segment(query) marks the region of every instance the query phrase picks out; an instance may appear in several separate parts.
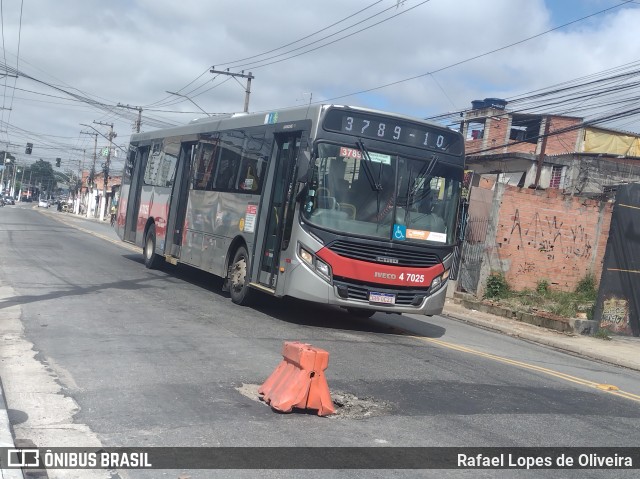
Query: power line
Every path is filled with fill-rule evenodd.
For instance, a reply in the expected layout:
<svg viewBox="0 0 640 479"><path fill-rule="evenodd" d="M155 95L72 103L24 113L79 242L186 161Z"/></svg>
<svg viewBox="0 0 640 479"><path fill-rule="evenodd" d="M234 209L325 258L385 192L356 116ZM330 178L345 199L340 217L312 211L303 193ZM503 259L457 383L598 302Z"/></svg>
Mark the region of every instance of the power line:
<svg viewBox="0 0 640 479"><path fill-rule="evenodd" d="M379 0L364 8L340 20L313 32L296 40L276 48L254 55L237 60L222 62L216 62L216 65L223 67L228 66L231 68L231 65L263 56L288 47L312 37L320 33L322 33L344 22L349 19L354 17L380 3L383 0ZM395 7L390 7L373 16L379 15ZM369 17L363 21L365 21L373 17ZM346 28L351 28L354 26L352 25Z"/></svg>
<svg viewBox="0 0 640 479"><path fill-rule="evenodd" d="M540 37L544 35L606 12L615 9L632 2L632 0L626 0L621 3L580 18L529 37L517 41L501 47L482 53L439 68L428 72L395 81L374 87L334 97L316 101L314 104L328 102L359 95L379 90L424 77L438 73L484 57Z"/></svg>
<svg viewBox="0 0 640 479"><path fill-rule="evenodd" d="M277 58L313 45L319 41L316 41L274 56L257 61L239 65L234 68L249 68L256 69L282 62L298 57L336 43L350 37L372 28L404 14L430 1L431 0L425 0L420 3L401 12L384 19L336 39L305 51L282 59L271 62L260 64L261 62ZM394 7L389 7L389 8L364 20L366 21ZM324 37L319 40L320 41L333 37L336 34L332 34ZM346 28L347 30L356 26L356 24Z"/></svg>

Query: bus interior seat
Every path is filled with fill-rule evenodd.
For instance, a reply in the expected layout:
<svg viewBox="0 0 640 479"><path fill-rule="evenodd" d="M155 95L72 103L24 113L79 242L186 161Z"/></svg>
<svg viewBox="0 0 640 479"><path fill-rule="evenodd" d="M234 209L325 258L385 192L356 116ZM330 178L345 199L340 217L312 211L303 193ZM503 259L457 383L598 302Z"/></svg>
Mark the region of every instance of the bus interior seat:
<svg viewBox="0 0 640 479"><path fill-rule="evenodd" d="M350 184L348 180L342 179L334 179L333 184L332 191L334 191L334 195L341 204L346 199L350 193Z"/></svg>
<svg viewBox="0 0 640 479"><path fill-rule="evenodd" d="M344 212L348 214L349 218L350 219L354 220L356 216L356 208L354 205L347 203L339 203L339 209Z"/></svg>
<svg viewBox="0 0 640 479"><path fill-rule="evenodd" d="M331 196L329 189L325 187L318 187L316 191L316 196L319 197L327 197Z"/></svg>
<svg viewBox="0 0 640 479"><path fill-rule="evenodd" d="M338 209L338 204L335 197L329 196L317 196L316 199L316 208L321 209Z"/></svg>

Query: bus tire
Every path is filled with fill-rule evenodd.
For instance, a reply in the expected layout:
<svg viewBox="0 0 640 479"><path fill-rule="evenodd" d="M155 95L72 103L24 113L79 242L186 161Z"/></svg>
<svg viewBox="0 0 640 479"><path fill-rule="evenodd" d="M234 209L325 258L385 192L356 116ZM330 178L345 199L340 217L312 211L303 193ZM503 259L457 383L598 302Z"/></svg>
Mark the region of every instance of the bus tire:
<svg viewBox="0 0 640 479"><path fill-rule="evenodd" d="M348 313L349 313L354 316L361 318L369 318L373 316L376 312L375 310L364 309L356 308L347 308Z"/></svg>
<svg viewBox="0 0 640 479"><path fill-rule="evenodd" d="M229 269L229 291L232 302L236 304L245 306L249 305L252 301L254 293L249 286L249 279L248 275L249 267L249 258L247 250L244 246L240 246L235 253Z"/></svg>
<svg viewBox="0 0 640 479"><path fill-rule="evenodd" d="M158 267L160 262L160 256L155 253L156 245L155 225L151 224L148 229L145 238L143 249L144 265L149 269L154 269Z"/></svg>

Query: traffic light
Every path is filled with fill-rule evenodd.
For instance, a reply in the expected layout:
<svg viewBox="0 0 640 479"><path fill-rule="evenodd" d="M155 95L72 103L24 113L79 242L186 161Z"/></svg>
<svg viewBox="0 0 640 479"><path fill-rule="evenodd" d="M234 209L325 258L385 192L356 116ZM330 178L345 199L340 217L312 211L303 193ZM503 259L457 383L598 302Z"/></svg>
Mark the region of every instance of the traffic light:
<svg viewBox="0 0 640 479"><path fill-rule="evenodd" d="M32 152L33 144L31 143L27 143L26 146L25 153L27 154L31 154Z"/></svg>
<svg viewBox="0 0 640 479"><path fill-rule="evenodd" d="M56 158L56 167L60 167L61 163L61 158Z"/></svg>

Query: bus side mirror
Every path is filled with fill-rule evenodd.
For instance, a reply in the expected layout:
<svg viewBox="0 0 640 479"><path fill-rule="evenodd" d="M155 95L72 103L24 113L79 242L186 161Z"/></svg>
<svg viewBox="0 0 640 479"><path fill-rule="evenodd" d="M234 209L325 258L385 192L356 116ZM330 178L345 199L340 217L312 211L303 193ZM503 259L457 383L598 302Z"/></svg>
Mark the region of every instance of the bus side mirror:
<svg viewBox="0 0 640 479"><path fill-rule="evenodd" d="M298 163L297 174L297 181L299 182L306 183L308 179L308 174L311 158L310 151L306 149L301 151Z"/></svg>

